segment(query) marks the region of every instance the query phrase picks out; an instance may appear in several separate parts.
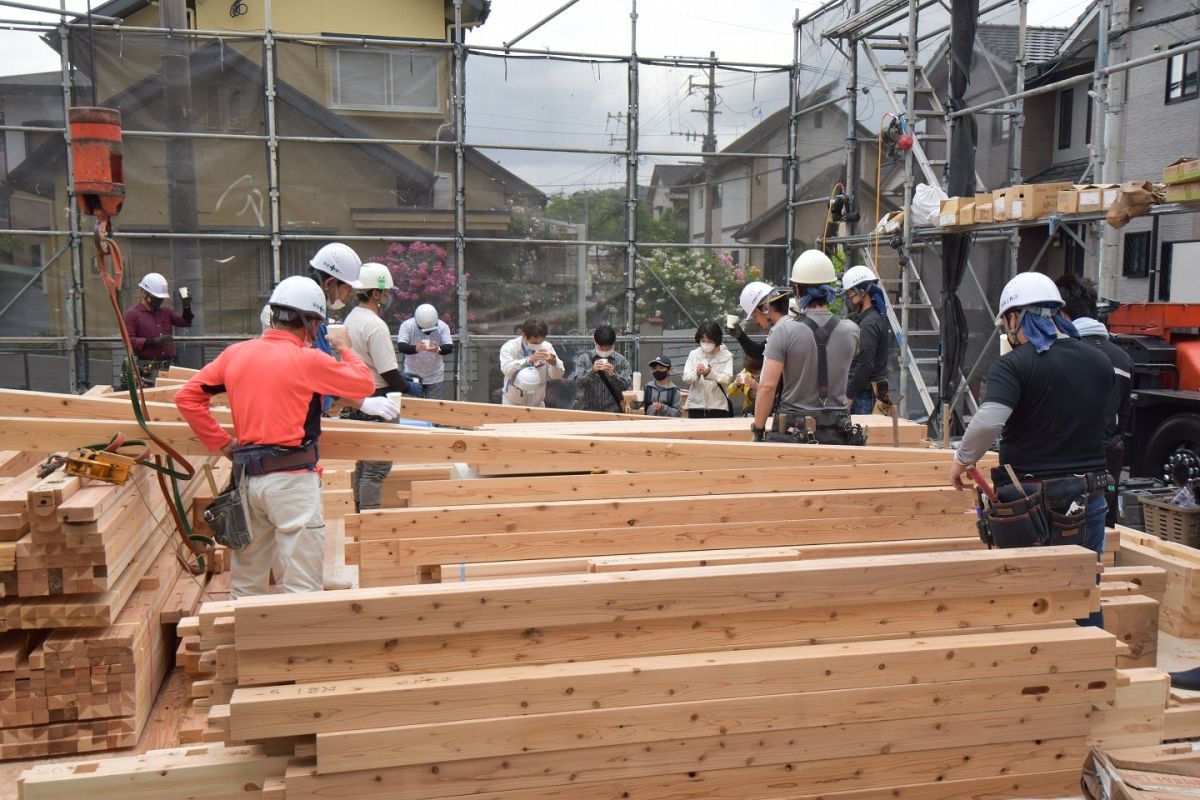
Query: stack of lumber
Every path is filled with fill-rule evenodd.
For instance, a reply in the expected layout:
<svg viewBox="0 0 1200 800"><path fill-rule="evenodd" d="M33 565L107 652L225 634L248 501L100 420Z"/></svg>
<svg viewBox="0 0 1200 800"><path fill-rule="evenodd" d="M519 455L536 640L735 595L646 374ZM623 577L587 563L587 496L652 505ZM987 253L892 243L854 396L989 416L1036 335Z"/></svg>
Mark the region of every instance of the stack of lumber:
<svg viewBox="0 0 1200 800"><path fill-rule="evenodd" d="M9 530L22 531L0 563L0 582L6 591L0 603L0 739L0 760L75 753L134 746L149 717L154 699L170 665L174 648L173 624L196 609L204 592L203 579L187 573L177 559L178 536L153 472L139 467L122 487L66 475L60 470L40 479L36 473L43 454L29 453L0 457L3 464L21 463L24 469L4 482L0 511L21 521ZM202 505L212 494L212 484L197 479L181 487L185 504ZM211 566L218 569L223 559L218 557Z"/></svg>
<svg viewBox="0 0 1200 800"><path fill-rule="evenodd" d="M1162 599L1161 628L1172 635L1187 638L1200 638L1200 552L1185 545L1164 541L1156 537L1122 526L1117 526L1121 536L1121 549L1117 562L1120 566L1139 567L1157 567L1166 571L1166 581Z"/></svg>
<svg viewBox="0 0 1200 800"><path fill-rule="evenodd" d="M200 796L344 798L537 800L541 798L755 798L878 797L1060 796L1074 791L1095 725L1095 710L1117 702L1116 640L1103 631L1073 625L1097 600L1095 554L1076 548L857 557L368 589L319 595L272 596L205 605L184 627L198 635L215 667L207 738L228 745L197 748L188 786ZM170 786L184 751L154 757L26 771L20 789L25 800L62 796L67 788L100 800L161 779Z"/></svg>

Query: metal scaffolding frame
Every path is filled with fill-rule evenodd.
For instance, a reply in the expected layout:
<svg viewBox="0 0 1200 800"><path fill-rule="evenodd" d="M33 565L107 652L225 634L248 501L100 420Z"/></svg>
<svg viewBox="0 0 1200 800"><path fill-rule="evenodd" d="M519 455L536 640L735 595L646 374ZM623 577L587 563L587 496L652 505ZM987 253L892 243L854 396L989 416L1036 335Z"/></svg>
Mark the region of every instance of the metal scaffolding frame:
<svg viewBox="0 0 1200 800"><path fill-rule="evenodd" d="M262 142L268 155L269 226L265 232L118 232L118 238L253 241L269 245L273 278L282 277L281 248L288 241L324 241L331 237L287 230L282 222L279 152L282 143L343 143L441 148L454 154L454 234L450 236L338 235L347 242L428 242L452 245L458 283L457 310L463 353L469 353L472 333L468 318L464 257L473 245L496 243L563 244L625 249L625 320L632 325L637 294L636 270L639 252L650 248L723 249L730 245L639 241L637 227L639 159L653 155L692 160L699 153L640 146L639 66L657 66L787 73L789 88L786 153L703 153L705 160L764 158L778 160L787 176L783 244L752 243L754 250L781 251L790 264L796 238L795 210L813 201L797 201L799 119L826 107L844 103L847 109L846 170L851 196L858 194L860 147L855 133L859 115L857 66L860 52L883 74L865 40L907 20L908 31L879 46L906 53L906 97L902 108L890 90L885 92L891 103L913 120L920 72L916 63L919 44L947 33L947 27L921 33L919 22L922 10L947 5L936 0L831 0L806 16L792 18L793 54L790 65L720 60L715 57L646 57L637 52L638 3L632 0L629 17L630 46L628 55L514 47L516 42L578 1L570 0L541 22L503 46L469 46L464 41L463 0L453 0L454 22L448 42L399 38L288 34L273 30L270 0L264 0L265 31L255 33L127 25L102 18L46 23L0 19L0 28L55 34L60 42L64 125L60 127L0 125L0 130L62 135L67 161L68 223L65 230L0 230L0 234L65 238L70 260L70 281L66 301L69 330L62 340L71 353L69 381L74 388L88 382L86 346L109 338L85 336L83 296L86 232L76 206L66 114L74 87L70 45L83 30L223 39L260 40L263 48L265 129L261 134L128 130L127 137L209 139ZM280 132L276 104L275 50L282 43L396 46L446 52L453 63L450 84L451 140L287 135ZM467 235L466 148L606 155L624 160L626 197L625 238L619 241L530 239ZM626 142L624 147L553 147L472 140L466 125L466 57L472 54L625 65L627 72ZM964 109L945 109L943 120L947 133L956 119L975 112L1005 113L1012 116L1010 178L1019 181L1024 98L1092 80L1111 93L1110 76L1200 47L1200 42L1112 65L1106 51L1092 73L1030 89L1024 88L1028 0L997 0L980 9L981 15L1015 3L1019 9L1017 85L1002 97ZM849 11L849 18L818 33L839 48L852 66L844 94L801 109L802 33L836 11ZM911 262L901 270L900 294L907 301L914 290L925 291L911 256L930 250L924 246L937 231L911 226L911 190L903 198L905 221L902 242ZM1094 100L1100 137L1095 147L1093 170L1107 181L1114 175L1107 143L1113 127L1106 110L1113 99L1100 91ZM1010 273L1015 272L1021 224L1000 223L968 230L1008 241ZM907 187L912 188L915 160L925 176L935 178L934 167L918 146L904 160ZM858 233L850 221L848 235L826 240L853 250L875 243L874 235ZM915 322L903 304L896 333L905 352ZM963 376L952 403L965 396L974 369ZM902 376L919 369L918 362L901 354ZM457 391L462 395L467 364L457 360ZM1113 0L1101 0L1106 23L1123 24L1111 16ZM64 254L61 250L37 271L39 276ZM1102 247L1102 259L1116 254L1107 240ZM1097 223L1082 214L1063 222ZM1106 46L1120 39L1105 31ZM1189 209L1158 209L1155 213L1177 213ZM2 315L18 298L5 299ZM982 294L982 285L972 269L971 275ZM26 341L12 336L0 344ZM209 335L181 339L210 340Z"/></svg>
<svg viewBox="0 0 1200 800"><path fill-rule="evenodd" d="M794 23L794 58L791 64L726 61L711 57L642 57L637 52L637 0L631 0L629 54L606 54L559 50L516 48L514 44L542 23L501 47L465 45L462 0L453 2L455 20L448 42L399 38L285 34L272 29L271 0L264 0L265 31L258 33L127 25L118 19L95 17L88 21L71 21L66 13L58 24L0 19L0 28L56 34L59 39L63 94L63 127L0 125L0 130L61 135L67 153L66 188L70 211L66 230L0 230L0 235L18 236L65 237L71 260L67 336L58 338L74 356L69 364L69 383L74 389L89 383L86 345L107 343L112 337L86 335L83 315L84 249L88 237L76 206L70 155L70 133L65 124L73 87L70 47L73 32L106 31L169 37L180 34L198 38L261 40L264 57L265 132L256 134L154 130L125 130L128 138L213 139L264 143L268 157L269 230L259 233L206 231L198 233L117 231L116 238L134 240L217 240L266 243L270 246L272 275L277 282L282 276L280 250L287 241L327 241L331 236L288 231L282 226L279 148L285 142L342 143L443 148L452 151L455 162L453 236L335 235L346 242L428 242L454 246L460 352L469 353L472 334L468 319L464 256L473 244L563 245L625 249L625 301L627 326L632 324L638 287L636 277L639 251L660 247L699 250L729 250L730 244L639 241L637 237L638 161L650 155L694 160L698 152L639 147L638 67L644 65L786 73L792 86L799 86L799 27ZM279 131L276 98L275 49L280 42L398 46L448 52L451 58L450 105L453 140L282 135ZM472 140L466 129L465 60L470 53L569 61L625 64L628 72L628 99L625 148L551 147ZM579 239L562 240L469 235L466 229L467 195L465 164L466 148L608 155L623 159L626 167L626 239L618 241ZM797 169L794 147L787 153L703 153L705 160L774 158L795 176ZM789 264L793 255L794 226L791 212L787 214L787 241L783 244L753 243L754 249L783 251ZM798 110L793 96L788 117L788 142L796 142L797 119L824 106ZM178 336L180 343L234 340L239 336ZM464 387L465 359L457 359L456 389L461 397ZM797 206L794 180L788 182L786 204L789 211ZM26 343L22 337L0 338L0 345ZM37 270L40 276L60 256L61 252ZM574 5L569 1L543 22ZM16 303L13 297L0 314Z"/></svg>

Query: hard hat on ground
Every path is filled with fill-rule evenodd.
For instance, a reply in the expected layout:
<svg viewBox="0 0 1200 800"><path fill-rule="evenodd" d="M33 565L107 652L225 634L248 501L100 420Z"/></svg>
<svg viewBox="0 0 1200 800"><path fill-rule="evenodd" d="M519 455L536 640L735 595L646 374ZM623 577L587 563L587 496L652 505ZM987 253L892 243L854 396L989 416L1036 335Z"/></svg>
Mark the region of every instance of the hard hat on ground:
<svg viewBox="0 0 1200 800"><path fill-rule="evenodd" d="M747 284L740 293L739 305L748 317L757 308L761 305L772 290L771 285L761 281L754 281Z"/></svg>
<svg viewBox="0 0 1200 800"><path fill-rule="evenodd" d="M355 251L347 245L335 242L321 247L310 261L310 266L316 270L329 275L345 283L352 284L357 280L362 265L362 261Z"/></svg>
<svg viewBox="0 0 1200 800"><path fill-rule="evenodd" d="M168 298L169 294L168 283L165 277L159 273L153 272L146 274L138 284L140 288L155 297L162 299Z"/></svg>
<svg viewBox="0 0 1200 800"><path fill-rule="evenodd" d="M1007 283L1001 294L996 323L1002 322L1004 314L1010 310L1032 305L1063 305L1061 294L1053 280L1044 274L1030 271L1020 273Z"/></svg>
<svg viewBox="0 0 1200 800"><path fill-rule="evenodd" d="M794 263L791 274L791 282L796 284L815 285L835 283L837 279L833 263L829 257L820 250L810 249L801 253Z"/></svg>
<svg viewBox="0 0 1200 800"><path fill-rule="evenodd" d="M860 265L852 267L845 272L842 277L842 281L843 291L848 291L865 283L872 282L878 280L877 276L872 270L865 266Z"/></svg>
<svg viewBox="0 0 1200 800"><path fill-rule="evenodd" d="M414 320L419 328L424 329L434 328L438 321L438 316L436 308L432 305L427 303L419 305L415 310L414 315Z"/></svg>
<svg viewBox="0 0 1200 800"><path fill-rule="evenodd" d="M273 291L268 302L271 307L292 310L304 316L313 317L324 320L326 313L326 300L324 290L312 279L302 276L292 276L281 281Z"/></svg>
<svg viewBox="0 0 1200 800"><path fill-rule="evenodd" d="M356 280L350 283L356 291L371 291L376 289L386 291L394 287L393 279L389 269L383 264L369 262L362 265Z"/></svg>

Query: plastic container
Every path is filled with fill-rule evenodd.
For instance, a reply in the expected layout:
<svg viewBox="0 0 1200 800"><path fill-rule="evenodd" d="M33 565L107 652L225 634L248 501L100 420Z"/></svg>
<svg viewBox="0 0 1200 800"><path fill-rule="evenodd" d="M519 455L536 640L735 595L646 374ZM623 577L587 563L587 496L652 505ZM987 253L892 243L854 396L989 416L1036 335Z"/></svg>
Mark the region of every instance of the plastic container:
<svg viewBox="0 0 1200 800"><path fill-rule="evenodd" d="M1168 500L1143 497L1141 501L1145 524L1143 529L1151 535L1155 535L1164 540L1200 549L1200 507L1186 508L1173 505Z"/></svg>

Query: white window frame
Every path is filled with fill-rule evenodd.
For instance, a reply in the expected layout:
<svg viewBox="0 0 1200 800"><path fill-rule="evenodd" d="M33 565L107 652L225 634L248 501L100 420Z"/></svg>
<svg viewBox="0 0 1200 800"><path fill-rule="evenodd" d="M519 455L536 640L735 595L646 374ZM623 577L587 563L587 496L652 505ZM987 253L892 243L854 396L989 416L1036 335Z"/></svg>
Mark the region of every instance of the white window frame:
<svg viewBox="0 0 1200 800"><path fill-rule="evenodd" d="M438 51L416 51L381 48L370 48L355 47L334 49L331 61L331 107L336 109L402 113L440 114L443 105L442 88L442 59ZM436 99L432 105L419 105L390 103L384 104L361 104L340 102L340 58L343 51L358 53L376 53L388 56L388 66L384 73L386 92L390 100L394 99L393 88L394 65L396 60L414 60L414 68L418 68L415 60L432 59L435 72Z"/></svg>

